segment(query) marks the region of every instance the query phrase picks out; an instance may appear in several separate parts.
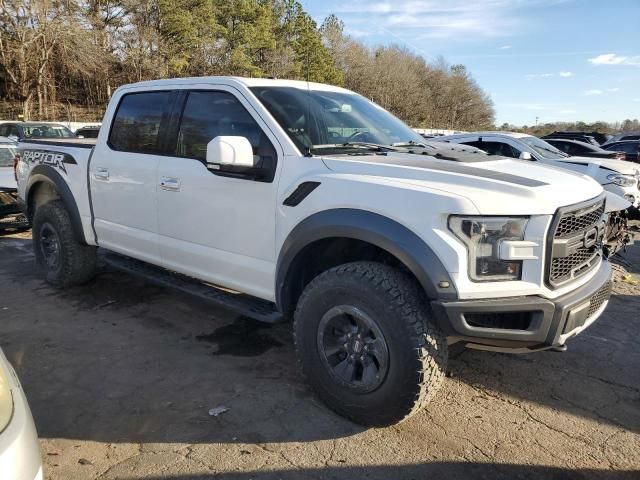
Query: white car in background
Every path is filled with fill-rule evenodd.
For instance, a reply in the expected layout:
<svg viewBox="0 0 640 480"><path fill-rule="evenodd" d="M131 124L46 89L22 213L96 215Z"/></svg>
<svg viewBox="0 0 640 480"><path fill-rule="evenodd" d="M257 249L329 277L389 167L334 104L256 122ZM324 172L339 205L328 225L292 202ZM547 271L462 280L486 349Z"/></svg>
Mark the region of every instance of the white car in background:
<svg viewBox="0 0 640 480"><path fill-rule="evenodd" d="M13 161L16 153L17 143L9 138L0 136L0 190L16 189L17 187L13 166Z"/></svg>
<svg viewBox="0 0 640 480"><path fill-rule="evenodd" d="M0 349L0 479L5 480L41 480L43 476L41 453L36 430L30 410L25 396L15 372Z"/></svg>
<svg viewBox="0 0 640 480"><path fill-rule="evenodd" d="M29 223L25 215L23 215L16 201L17 191L17 183L15 178L14 165L14 160L17 150L17 143L6 137L0 137L0 233L11 231L23 230L29 228Z"/></svg>
<svg viewBox="0 0 640 480"><path fill-rule="evenodd" d="M592 177L601 184L606 191L622 197L636 208L640 206L640 166L631 162L621 160L611 159L570 156L543 140L531 135L509 132L489 132L468 133L439 137L437 141L470 145L494 155L538 162L544 164L563 168Z"/></svg>

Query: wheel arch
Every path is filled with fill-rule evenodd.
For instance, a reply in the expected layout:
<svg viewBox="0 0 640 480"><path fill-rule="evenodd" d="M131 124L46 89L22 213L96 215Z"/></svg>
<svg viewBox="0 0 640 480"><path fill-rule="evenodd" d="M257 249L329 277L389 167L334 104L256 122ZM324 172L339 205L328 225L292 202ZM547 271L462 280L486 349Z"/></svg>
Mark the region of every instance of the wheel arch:
<svg viewBox="0 0 640 480"><path fill-rule="evenodd" d="M345 244L364 246L369 245L376 249L375 253L380 254L392 262L405 267L422 287L427 297L432 300L438 299L455 300L458 296L453 281L435 252L416 234L396 221L382 215L363 210L345 208L322 211L306 218L295 227L285 239L278 258L276 273L276 305L287 317L291 314L304 287L313 277L313 271L310 278L305 278L304 269L309 262L317 262L317 253L323 253L322 246L336 246L336 241L341 241ZM353 253L344 257L344 261L340 262L340 253L337 253L326 267L330 268L339 263L371 259L354 257ZM440 287L440 282L448 282L448 287Z"/></svg>
<svg viewBox="0 0 640 480"><path fill-rule="evenodd" d="M80 243L87 244L78 207L74 197L67 183L61 175L53 168L46 165L38 165L31 171L25 192L26 214L31 223L37 206L51 200L59 199L64 203L68 211L72 224L75 236Z"/></svg>

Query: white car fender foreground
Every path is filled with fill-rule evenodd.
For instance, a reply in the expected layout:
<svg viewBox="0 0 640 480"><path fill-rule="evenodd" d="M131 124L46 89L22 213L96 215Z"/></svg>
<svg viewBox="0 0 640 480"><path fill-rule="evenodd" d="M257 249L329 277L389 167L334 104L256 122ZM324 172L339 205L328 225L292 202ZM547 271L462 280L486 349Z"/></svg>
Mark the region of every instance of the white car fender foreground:
<svg viewBox="0 0 640 480"><path fill-rule="evenodd" d="M13 407L11 418L7 426L0 433L0 479L5 480L42 480L43 476L41 453L36 430L26 398L14 370L8 362L2 351L0 349L0 375L6 378L6 384L0 379L0 389L8 387L10 391Z"/></svg>

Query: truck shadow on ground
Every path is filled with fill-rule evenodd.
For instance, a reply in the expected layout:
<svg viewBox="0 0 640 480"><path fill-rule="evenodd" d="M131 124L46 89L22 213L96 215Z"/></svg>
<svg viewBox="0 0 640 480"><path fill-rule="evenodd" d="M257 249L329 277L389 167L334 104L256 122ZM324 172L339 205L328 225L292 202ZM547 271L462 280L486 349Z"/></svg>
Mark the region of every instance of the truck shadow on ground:
<svg viewBox="0 0 640 480"><path fill-rule="evenodd" d="M37 277L27 247L17 248L12 257L0 254L0 275L13 281L14 288L3 287L3 298L11 298L0 338L0 342L23 382L41 437L78 439L111 442L196 443L222 443L303 442L353 436L365 430L333 414L315 399L298 372L289 325L264 325L215 309L208 303L118 272L104 271L92 284L63 291L51 289ZM478 392L499 403L505 397L633 431L640 431L639 391L640 351L636 338L623 333L633 331L638 305L635 300L614 299L607 314L565 354L541 353L519 356L470 351L455 355L450 361L451 380L472 387L456 404L438 403L432 408L450 410L442 416L465 415L465 402L472 402ZM230 410L217 418L207 415L210 407L225 406Z"/></svg>
<svg viewBox="0 0 640 480"><path fill-rule="evenodd" d="M617 471L578 469L571 469L526 465L464 462L435 462L429 463L390 466L386 465L355 467L327 467L319 469L304 469L260 471L216 474L215 476L205 475L165 475L144 477L150 480L209 480L213 478L221 480L252 479L257 480L340 479L357 480L365 478L371 480L414 480L431 478L440 479L455 479L488 478L495 480L510 480L514 479L525 480L584 480L588 479L615 480L637 479L638 471ZM122 480L128 480L123 475Z"/></svg>

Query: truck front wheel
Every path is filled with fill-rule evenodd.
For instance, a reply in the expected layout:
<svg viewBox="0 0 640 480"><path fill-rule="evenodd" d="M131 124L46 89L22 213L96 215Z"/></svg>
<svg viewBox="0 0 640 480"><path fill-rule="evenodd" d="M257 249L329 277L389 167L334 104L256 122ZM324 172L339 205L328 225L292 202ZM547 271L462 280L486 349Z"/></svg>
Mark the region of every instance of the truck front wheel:
<svg viewBox="0 0 640 480"><path fill-rule="evenodd" d="M338 266L319 275L305 289L298 303L294 317L296 348L303 373L320 398L333 410L359 424L369 426L384 426L398 423L420 410L430 400L441 384L445 374L448 355L446 339L442 333L429 319L428 311L418 286L411 278L394 268L373 262L357 262Z"/></svg>
<svg viewBox="0 0 640 480"><path fill-rule="evenodd" d="M56 200L47 203L37 208L33 219L32 234L36 263L42 271L47 282L59 288L86 283L94 276L96 269L96 247L81 244L76 238L68 211L62 201Z"/></svg>

